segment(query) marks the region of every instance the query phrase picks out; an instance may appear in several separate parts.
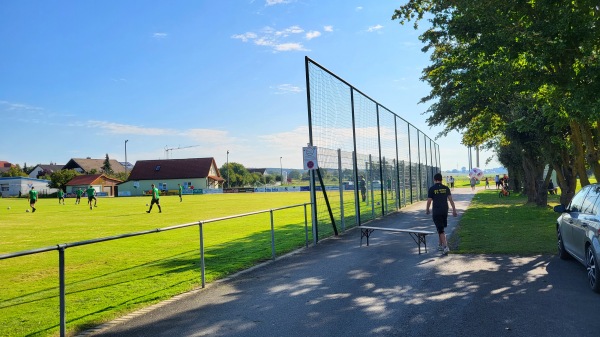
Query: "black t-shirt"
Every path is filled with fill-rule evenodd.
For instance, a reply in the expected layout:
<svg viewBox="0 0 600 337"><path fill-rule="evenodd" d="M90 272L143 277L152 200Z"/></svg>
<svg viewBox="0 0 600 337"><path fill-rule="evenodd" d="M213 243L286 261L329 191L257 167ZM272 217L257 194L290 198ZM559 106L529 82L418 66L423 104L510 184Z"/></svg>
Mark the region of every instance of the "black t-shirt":
<svg viewBox="0 0 600 337"><path fill-rule="evenodd" d="M451 193L450 189L446 186L440 183L437 183L428 189L428 198L432 198L432 214L436 215L443 214L447 214L449 208L447 198Z"/></svg>

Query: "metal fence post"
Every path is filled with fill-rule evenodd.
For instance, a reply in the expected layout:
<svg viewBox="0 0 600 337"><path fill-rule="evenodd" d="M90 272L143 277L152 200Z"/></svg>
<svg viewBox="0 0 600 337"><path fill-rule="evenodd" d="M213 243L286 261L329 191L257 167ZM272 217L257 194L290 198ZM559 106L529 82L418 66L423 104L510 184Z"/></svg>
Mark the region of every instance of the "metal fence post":
<svg viewBox="0 0 600 337"><path fill-rule="evenodd" d="M65 244L58 245L59 259L59 286L60 308L60 337L66 337L66 306L65 275L65 254L64 252L66 248Z"/></svg>
<svg viewBox="0 0 600 337"><path fill-rule="evenodd" d="M344 204L344 199L343 195L345 190L343 184L343 173L342 166L341 149L337 149L338 157L338 176L339 180L340 202L340 207L341 227L342 231L345 231L345 225Z"/></svg>
<svg viewBox="0 0 600 337"><path fill-rule="evenodd" d="M205 261L204 250L203 229L203 222L199 221L199 230L200 250L200 255L201 275L201 284L202 288L205 288Z"/></svg>
<svg viewBox="0 0 600 337"><path fill-rule="evenodd" d="M304 206L304 210L305 228L305 244L308 249L309 244L308 241L308 227L307 210L307 205L305 202Z"/></svg>
<svg viewBox="0 0 600 337"><path fill-rule="evenodd" d="M270 210L270 214L271 230L271 238L272 254L272 258L274 259L276 258L275 243L275 238L274 221L273 210Z"/></svg>

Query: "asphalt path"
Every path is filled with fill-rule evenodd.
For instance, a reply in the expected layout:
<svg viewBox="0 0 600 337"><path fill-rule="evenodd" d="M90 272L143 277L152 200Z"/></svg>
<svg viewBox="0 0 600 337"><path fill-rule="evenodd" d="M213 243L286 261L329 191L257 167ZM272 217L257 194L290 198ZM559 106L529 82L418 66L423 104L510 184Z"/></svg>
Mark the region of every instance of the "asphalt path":
<svg viewBox="0 0 600 337"><path fill-rule="evenodd" d="M443 257L436 249L437 235L428 236L429 251L419 255L416 244L408 234L377 231L370 238L370 246L360 245L360 230L351 229L338 236L219 281L87 331L79 336L284 336L288 337L327 336L600 336L600 322L598 312L600 295L592 292L587 285L585 268L575 260L563 261L554 256L467 255L450 254ZM425 202L419 202L385 218L369 223L374 226L436 230L425 210ZM471 189L456 189L452 192L459 214L458 218L449 217L449 236L474 195Z"/></svg>

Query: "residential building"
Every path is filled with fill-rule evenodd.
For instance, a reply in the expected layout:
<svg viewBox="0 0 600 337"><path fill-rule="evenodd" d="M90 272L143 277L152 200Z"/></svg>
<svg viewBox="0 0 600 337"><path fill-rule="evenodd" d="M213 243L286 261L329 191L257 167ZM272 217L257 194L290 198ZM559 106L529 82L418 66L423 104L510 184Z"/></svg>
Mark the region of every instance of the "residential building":
<svg viewBox="0 0 600 337"><path fill-rule="evenodd" d="M74 193L80 188L85 191L90 186L94 188L98 196L116 196L118 192L118 184L123 181L117 179L111 178L103 174L91 174L87 175L80 175L75 177L66 184L66 193Z"/></svg>
<svg viewBox="0 0 600 337"><path fill-rule="evenodd" d="M62 169L64 165L52 164L37 164L32 170L29 174L30 179L31 178L38 178L41 176L48 174L48 175L61 170Z"/></svg>
<svg viewBox="0 0 600 337"><path fill-rule="evenodd" d="M119 196L131 196L147 194L153 184L162 191L176 191L178 188L177 184L182 184L185 194L193 194L208 193L221 188L224 180L221 175L213 157L208 158L169 159L155 160L142 160L136 162L126 182L119 184Z"/></svg>
<svg viewBox="0 0 600 337"><path fill-rule="evenodd" d="M105 159L93 159L89 157L87 158L72 158L64 165L62 169L72 169L80 173L85 174L94 174L105 173L102 168L104 165ZM125 167L118 161L113 159L109 159L113 173L117 174L120 173L125 173Z"/></svg>

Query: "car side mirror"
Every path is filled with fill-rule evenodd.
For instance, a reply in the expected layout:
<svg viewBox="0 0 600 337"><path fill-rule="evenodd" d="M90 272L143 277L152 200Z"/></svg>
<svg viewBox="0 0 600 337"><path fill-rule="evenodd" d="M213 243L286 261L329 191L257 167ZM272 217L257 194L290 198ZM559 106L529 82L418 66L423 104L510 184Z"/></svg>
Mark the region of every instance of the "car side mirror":
<svg viewBox="0 0 600 337"><path fill-rule="evenodd" d="M561 205L554 206L554 212L561 213L567 212L567 210L564 205L560 204Z"/></svg>

